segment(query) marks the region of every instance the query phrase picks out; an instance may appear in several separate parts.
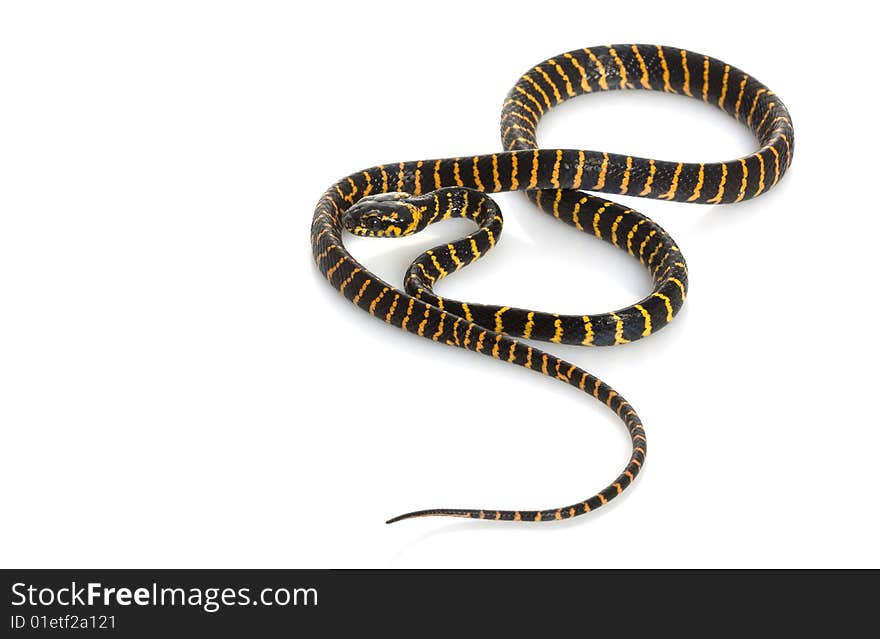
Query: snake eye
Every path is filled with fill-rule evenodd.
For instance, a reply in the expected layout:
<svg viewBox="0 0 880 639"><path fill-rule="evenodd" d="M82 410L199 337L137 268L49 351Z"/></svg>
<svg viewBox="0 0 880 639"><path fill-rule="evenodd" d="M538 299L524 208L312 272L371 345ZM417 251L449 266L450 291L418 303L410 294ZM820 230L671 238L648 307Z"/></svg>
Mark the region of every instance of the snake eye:
<svg viewBox="0 0 880 639"><path fill-rule="evenodd" d="M365 219L364 222L366 227L371 230L377 230L381 225L381 220L376 216L372 216Z"/></svg>

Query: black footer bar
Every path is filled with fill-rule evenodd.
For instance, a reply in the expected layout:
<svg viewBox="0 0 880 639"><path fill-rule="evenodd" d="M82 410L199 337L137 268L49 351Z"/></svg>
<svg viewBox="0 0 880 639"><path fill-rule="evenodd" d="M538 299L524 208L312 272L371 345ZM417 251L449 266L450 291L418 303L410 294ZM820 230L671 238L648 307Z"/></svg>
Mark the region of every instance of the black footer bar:
<svg viewBox="0 0 880 639"><path fill-rule="evenodd" d="M466 635L472 631L526 633L530 628L551 633L609 627L627 633L646 624L678 630L701 630L711 636L721 631L792 633L799 626L816 633L824 629L838 636L847 629L871 629L861 621L873 614L876 593L870 573L832 571L626 571L592 570L549 571L389 570L3 570L5 616L0 622L0 636L13 638L36 635L129 637L221 633L248 636L306 631L323 637L335 630L418 629L419 625Z"/></svg>

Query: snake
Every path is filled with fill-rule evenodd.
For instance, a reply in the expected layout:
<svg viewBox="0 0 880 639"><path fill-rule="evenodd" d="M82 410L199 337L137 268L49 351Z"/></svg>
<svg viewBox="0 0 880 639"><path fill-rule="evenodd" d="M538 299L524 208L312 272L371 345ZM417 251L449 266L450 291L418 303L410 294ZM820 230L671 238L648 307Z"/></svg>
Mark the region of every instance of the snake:
<svg viewBox="0 0 880 639"><path fill-rule="evenodd" d="M688 269L683 255L671 236L646 215L603 197L616 194L700 204L737 203L764 194L778 183L792 162L794 137L790 113L775 93L746 72L710 56L666 45L621 44L572 50L541 62L522 75L507 95L501 117L502 152L474 156L410 161L375 166L352 173L333 184L318 201L311 225L311 249L319 271L347 300L380 320L421 337L514 364L561 381L605 404L623 423L631 441L631 453L622 471L609 485L579 502L541 510L516 510L492 508L429 508L395 516L386 523L427 516L448 516L493 521L547 522L570 519L599 509L631 486L645 463L647 444L643 423L631 404L608 384L587 371L528 343L532 340L589 346L619 345L647 337L670 323L686 299ZM652 292L630 306L602 314L570 315L445 298L433 291L437 282L486 255L498 242L503 226L502 212L490 193L521 190L541 210L577 230L610 243L637 259L651 274ZM538 122L553 106L580 95L615 90L652 90L689 97L717 107L749 128L757 140L758 150L737 159L713 163L673 162L592 150L540 148L536 136ZM345 235L393 238L413 235L430 225L451 218L467 219L477 228L462 239L433 247L418 256L405 273L403 288L390 285L356 260L344 246Z"/></svg>

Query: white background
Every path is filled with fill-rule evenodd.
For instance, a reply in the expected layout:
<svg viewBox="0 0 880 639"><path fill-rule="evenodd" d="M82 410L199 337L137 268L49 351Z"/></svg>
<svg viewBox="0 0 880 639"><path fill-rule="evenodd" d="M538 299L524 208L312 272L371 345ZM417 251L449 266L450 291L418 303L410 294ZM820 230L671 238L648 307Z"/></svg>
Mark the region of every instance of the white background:
<svg viewBox="0 0 880 639"><path fill-rule="evenodd" d="M506 3L4 2L0 22L0 565L37 567L660 566L878 566L876 263L878 226L875 23L842 1L820 11L756 3ZM608 381L635 405L646 425L651 454L637 485L606 509L562 524L524 525L426 519L385 526L389 516L424 507L547 508L584 498L616 476L628 456L625 431L608 410L560 383L392 329L350 305L326 284L311 260L308 237L313 206L338 177L381 162L493 152L499 148L498 116L506 91L529 66L568 49L613 42L656 42L709 53L758 77L780 95L793 114L797 141L793 167L776 189L754 201L716 208L620 198L658 220L678 240L691 270L687 306L669 328L623 348L550 348ZM505 238L486 260L439 285L444 295L573 313L606 311L631 303L650 290L649 278L637 261L536 211L521 194L504 194ZM539 126L541 145L606 150L679 161L729 160L755 148L749 132L715 108L675 96L631 92L583 97L555 109ZM404 241L351 240L353 254L395 284L418 251L467 232L464 222L448 222Z"/></svg>

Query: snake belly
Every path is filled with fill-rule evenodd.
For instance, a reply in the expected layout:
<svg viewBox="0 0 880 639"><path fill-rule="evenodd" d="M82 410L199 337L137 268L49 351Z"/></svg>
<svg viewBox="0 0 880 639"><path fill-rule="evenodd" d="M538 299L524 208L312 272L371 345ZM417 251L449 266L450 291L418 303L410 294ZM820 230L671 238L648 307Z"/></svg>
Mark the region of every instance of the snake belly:
<svg viewBox="0 0 880 639"><path fill-rule="evenodd" d="M670 322L681 307L687 292L687 265L673 239L647 216L592 193L619 194L701 204L735 203L758 196L776 185L791 163L794 139L790 115L780 99L759 81L735 67L708 56L669 46L627 44L578 49L550 58L526 72L509 92L502 111L501 134L504 152L476 156L412 161L376 166L350 174L330 187L318 202L311 227L311 245L317 266L334 288L371 315L418 336L499 359L560 380L606 404L621 419L631 438L632 450L624 469L609 485L580 502L542 510L514 510L491 508L434 508L402 514L388 521L435 515L492 520L551 521L577 517L605 505L633 483L646 459L646 439L641 420L631 405L610 386L583 369L520 340L525 339L591 346L623 344L652 334ZM566 315L506 306L472 303L440 297L431 289L437 281L485 255L497 242L502 226L501 212L487 193L521 190L544 211L578 230L613 244L638 259L652 275L653 291L635 304L606 314ZM718 163L671 162L591 150L539 148L536 138L537 122L551 107L573 97L599 91L633 89L662 91L698 99L719 108L752 129L761 148L745 157ZM343 215L358 201L393 192L412 197L431 222L458 216L474 221L478 229L463 239L433 248L418 257L407 272L404 289L387 284L352 257L344 245Z"/></svg>

